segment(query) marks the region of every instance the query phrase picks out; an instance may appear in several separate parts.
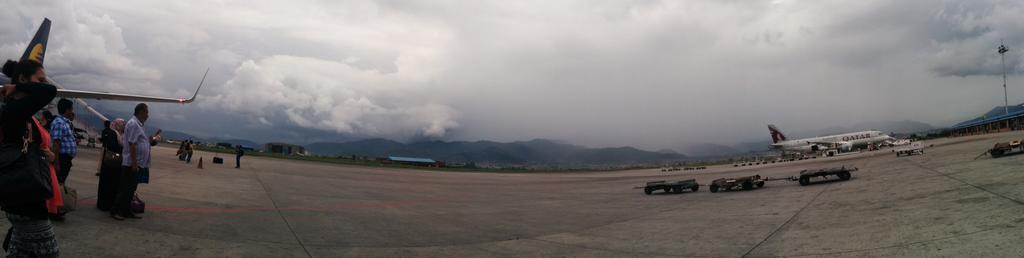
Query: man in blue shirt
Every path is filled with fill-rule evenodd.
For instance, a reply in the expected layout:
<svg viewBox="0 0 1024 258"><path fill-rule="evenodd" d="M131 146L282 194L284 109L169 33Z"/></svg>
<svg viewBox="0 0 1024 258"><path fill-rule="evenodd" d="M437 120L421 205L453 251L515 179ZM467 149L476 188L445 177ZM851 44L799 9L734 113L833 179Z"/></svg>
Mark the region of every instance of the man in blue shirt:
<svg viewBox="0 0 1024 258"><path fill-rule="evenodd" d="M134 113L134 117L127 122L123 136L125 145L122 152L122 171L120 180L118 193L111 211L111 217L117 220L123 220L127 218L141 219L141 217L131 211L130 207L131 201L135 194L139 181L139 174L148 175L148 171L150 166L150 146L156 141L160 140L159 131L154 137L149 137L145 131L144 124L148 118L148 105L141 103L135 107Z"/></svg>
<svg viewBox="0 0 1024 258"><path fill-rule="evenodd" d="M58 115L51 124L50 131L53 144L52 148L59 154L57 158L58 170L57 176L59 184L64 185L66 180L69 175L72 165L72 161L75 157L77 153L77 141L73 130L73 126L71 122L75 116L71 100L61 98L57 103Z"/></svg>

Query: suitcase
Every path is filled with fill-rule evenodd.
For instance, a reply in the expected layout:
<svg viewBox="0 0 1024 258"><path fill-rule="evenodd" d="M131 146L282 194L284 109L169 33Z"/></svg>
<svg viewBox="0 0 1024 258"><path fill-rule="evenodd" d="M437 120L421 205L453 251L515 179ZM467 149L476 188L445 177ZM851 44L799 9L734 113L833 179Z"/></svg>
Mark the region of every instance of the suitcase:
<svg viewBox="0 0 1024 258"><path fill-rule="evenodd" d="M213 163L218 164L223 164L224 162L224 160L222 158L218 157L214 157L213 159Z"/></svg>
<svg viewBox="0 0 1024 258"><path fill-rule="evenodd" d="M144 213L145 211L145 202L136 194L131 201L130 206L132 213Z"/></svg>

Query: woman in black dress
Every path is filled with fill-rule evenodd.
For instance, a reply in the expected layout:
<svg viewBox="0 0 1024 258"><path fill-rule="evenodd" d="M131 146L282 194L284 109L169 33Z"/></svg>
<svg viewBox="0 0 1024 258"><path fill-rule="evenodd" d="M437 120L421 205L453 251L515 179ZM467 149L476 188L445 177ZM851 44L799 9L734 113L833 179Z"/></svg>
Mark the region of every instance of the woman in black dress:
<svg viewBox="0 0 1024 258"><path fill-rule="evenodd" d="M2 110L0 124L3 136L0 144L18 146L25 146L26 135L29 131L28 125L32 116L50 102L56 95L56 87L46 83L46 74L41 64L33 61L8 61L3 67L2 72L11 79L14 84L4 85L2 92L4 106ZM56 237L48 217L46 202L53 195L43 196L31 196L27 194L13 199L4 198L0 205L11 225L5 240L9 240L10 248L7 253L8 257L58 257L59 253ZM31 130L29 145L39 145L42 141L41 134L36 130ZM52 161L52 154L31 146L30 150L39 150Z"/></svg>
<svg viewBox="0 0 1024 258"><path fill-rule="evenodd" d="M114 135L102 138L104 148L106 153L103 158L98 186L97 197L97 208L103 211L109 211L117 194L118 185L121 167L120 155L123 149L122 141L125 122L123 119L118 118L111 123L110 128L114 131Z"/></svg>

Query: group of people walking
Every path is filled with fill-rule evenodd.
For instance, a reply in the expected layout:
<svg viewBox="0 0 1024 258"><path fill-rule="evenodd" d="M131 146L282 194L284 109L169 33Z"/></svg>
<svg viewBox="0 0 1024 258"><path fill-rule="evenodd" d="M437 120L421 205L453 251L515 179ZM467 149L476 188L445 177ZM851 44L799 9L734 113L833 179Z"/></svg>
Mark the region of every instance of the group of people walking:
<svg viewBox="0 0 1024 258"><path fill-rule="evenodd" d="M13 81L9 84L4 85L0 94L4 103L0 107L0 192L0 206L11 225L4 238L3 247L9 257L59 257L59 249L51 220L62 221L66 212L64 194L70 189L65 185L77 153L77 142L71 122L75 118L73 102L61 98L57 103L58 116L41 121L34 116L57 96L57 88L48 82L45 70L40 63L30 60L5 62L2 72ZM131 211L131 203L140 182L148 183L150 162L150 147L160 140L159 132L151 137L145 131L145 123L149 116L148 106L142 102L135 106L132 118L127 121L120 119L109 121L101 139L104 146L98 190L97 208L110 212L110 216L117 220L142 218Z"/></svg>

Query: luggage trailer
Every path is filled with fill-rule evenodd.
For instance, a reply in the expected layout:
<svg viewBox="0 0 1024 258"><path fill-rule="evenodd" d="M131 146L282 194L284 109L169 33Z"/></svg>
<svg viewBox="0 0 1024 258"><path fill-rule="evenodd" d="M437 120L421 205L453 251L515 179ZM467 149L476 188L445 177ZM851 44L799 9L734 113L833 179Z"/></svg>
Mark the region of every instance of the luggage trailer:
<svg viewBox="0 0 1024 258"><path fill-rule="evenodd" d="M686 179L688 180L672 181L657 181L647 182L645 186L641 187L635 187L635 189L643 188L645 194L649 195L658 190L662 190L666 193L682 193L684 189L688 189L692 192L697 192L699 189L699 185L695 179Z"/></svg>
<svg viewBox="0 0 1024 258"><path fill-rule="evenodd" d="M779 178L767 178L766 181L775 181L780 180L797 181L802 187L811 184L811 179L819 177L826 179L831 176L835 176L839 180L832 180L835 181L845 181L851 179L851 172L859 170L857 167L851 166L843 166L839 167L818 169L807 169L800 171L799 175L795 176Z"/></svg>
<svg viewBox="0 0 1024 258"><path fill-rule="evenodd" d="M811 179L819 177L827 179L831 176L838 178L830 181L846 181L852 178L851 172L858 171L856 166L844 166L838 167L817 169L804 169L796 176L775 178L756 175L743 177L723 178L713 180L709 187L711 192L714 193L725 190L750 190L764 187L766 181L778 181L782 180L793 181L797 181L802 186L806 186L811 184ZM647 182L645 186L638 186L633 189L644 189L645 194L650 195L655 191L662 190L666 193L682 193L686 188L693 192L697 192L700 186L695 179L688 179L677 181L657 181Z"/></svg>
<svg viewBox="0 0 1024 258"><path fill-rule="evenodd" d="M989 149L987 152L994 158L1002 157L1006 155L1015 154L1019 152L1024 152L1024 145L1021 140L1012 140L1014 141L996 143L993 148Z"/></svg>

